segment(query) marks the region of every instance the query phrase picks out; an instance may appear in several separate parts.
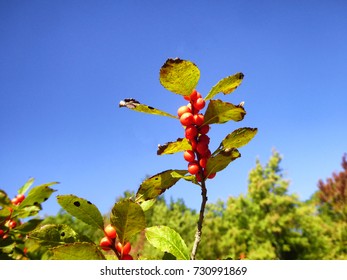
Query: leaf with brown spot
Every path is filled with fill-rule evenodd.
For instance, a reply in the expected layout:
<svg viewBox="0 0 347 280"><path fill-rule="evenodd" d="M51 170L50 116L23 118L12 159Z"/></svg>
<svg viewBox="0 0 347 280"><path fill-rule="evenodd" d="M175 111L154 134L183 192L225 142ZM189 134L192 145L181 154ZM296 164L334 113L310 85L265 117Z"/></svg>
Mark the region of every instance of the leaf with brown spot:
<svg viewBox="0 0 347 280"><path fill-rule="evenodd" d="M191 145L187 139L185 138L178 138L177 140L173 142L169 142L163 145L160 145L158 146L157 155L169 154L173 154L179 152L180 152L191 149Z"/></svg>
<svg viewBox="0 0 347 280"><path fill-rule="evenodd" d="M170 169L157 174L143 181L138 190L136 194L135 202L140 203L147 200L156 198L179 181L182 178L173 177L171 172L174 172L183 175L187 174L188 170L174 170Z"/></svg>
<svg viewBox="0 0 347 280"><path fill-rule="evenodd" d="M174 118L178 119L177 118L177 117L161 110L160 110L144 104L142 104L138 101L132 98L127 98L125 99L120 101L119 106L120 107L125 107L132 110L144 113L158 115Z"/></svg>
<svg viewBox="0 0 347 280"><path fill-rule="evenodd" d="M174 93L179 94L184 96L189 95L196 87L200 77L200 71L196 65L193 62L176 58L174 59L168 59L165 63L160 70L160 83L168 90Z"/></svg>
<svg viewBox="0 0 347 280"><path fill-rule="evenodd" d="M232 93L241 83L244 77L244 73L237 73L234 75L232 75L225 78L221 80L214 86L212 88L208 94L205 98L205 100L211 99L212 98L219 93L222 92L224 95Z"/></svg>
<svg viewBox="0 0 347 280"><path fill-rule="evenodd" d="M241 157L241 155L237 149L232 149L228 150L223 150L221 151L216 155L208 159L206 169L206 176L210 175L210 174L218 172L226 168L231 162L240 157Z"/></svg>
<svg viewBox="0 0 347 280"><path fill-rule="evenodd" d="M205 113L204 118L205 119L204 124L215 124L213 123L220 124L225 123L231 120L235 121L239 121L243 120L244 116L246 115L246 111L244 110L243 106L239 105L235 105L231 103L221 101L223 100L211 100L210 101Z"/></svg>

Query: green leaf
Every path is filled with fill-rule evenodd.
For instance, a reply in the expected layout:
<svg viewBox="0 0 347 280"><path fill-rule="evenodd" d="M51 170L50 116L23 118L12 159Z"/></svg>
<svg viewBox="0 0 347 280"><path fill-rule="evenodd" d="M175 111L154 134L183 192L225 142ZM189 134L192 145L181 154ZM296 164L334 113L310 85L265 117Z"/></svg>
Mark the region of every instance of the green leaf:
<svg viewBox="0 0 347 280"><path fill-rule="evenodd" d="M29 206L36 206L40 207L40 204L47 200L55 190L49 187L56 184L58 184L58 182L50 182L52 183L48 183L37 186L31 189L26 197L18 207L18 209L23 209Z"/></svg>
<svg viewBox="0 0 347 280"><path fill-rule="evenodd" d="M205 100L211 99L212 98L216 95L221 92L225 94L224 95L232 93L241 83L243 79L244 75L243 73L237 73L237 74L229 76L221 80L214 86L212 88L208 94L205 98Z"/></svg>
<svg viewBox="0 0 347 280"><path fill-rule="evenodd" d="M208 159L206 169L207 176L211 174L211 173L215 173L220 171L227 167L231 162L240 157L241 157L241 155L237 149L231 149L229 150L223 150L221 151L216 155Z"/></svg>
<svg viewBox="0 0 347 280"><path fill-rule="evenodd" d="M98 208L93 204L85 199L78 197L74 195L58 195L57 198L58 202L62 207L65 210L70 214L74 216L85 223L102 230L104 229L104 223L103 218Z"/></svg>
<svg viewBox="0 0 347 280"><path fill-rule="evenodd" d="M0 206L9 206L11 203L11 201L8 196L6 192L5 191L0 189Z"/></svg>
<svg viewBox="0 0 347 280"><path fill-rule="evenodd" d="M153 199L157 197L163 193L168 189L173 186L181 178L173 177L171 173L175 172L179 174L184 175L189 171L185 170L174 170L170 169L157 174L143 181L139 188L137 192L135 201L138 203L148 200Z"/></svg>
<svg viewBox="0 0 347 280"><path fill-rule="evenodd" d="M185 179L183 180L189 181L195 183L197 183L196 176L194 175L183 175L174 171L174 172L171 173L171 176L174 178ZM188 174L188 169L187 172Z"/></svg>
<svg viewBox="0 0 347 280"><path fill-rule="evenodd" d="M160 145L158 146L157 155L169 154L173 154L179 152L181 152L187 150L191 150L191 145L187 139L185 138L178 138L177 140L173 142L169 142L163 145Z"/></svg>
<svg viewBox="0 0 347 280"><path fill-rule="evenodd" d="M62 245L51 249L53 255L51 259L56 260L105 260L105 257L95 244L91 243L81 242L77 242L79 243L74 243Z"/></svg>
<svg viewBox="0 0 347 280"><path fill-rule="evenodd" d="M157 109L147 105L143 104L136 100L131 98L126 98L128 99L121 100L119 104L119 107L125 107L132 110L144 113L159 115L173 118L177 119L177 117L161 110Z"/></svg>
<svg viewBox="0 0 347 280"><path fill-rule="evenodd" d="M28 233L34 230L43 220L41 219L32 219L16 227L15 230L16 232L25 233L23 234Z"/></svg>
<svg viewBox="0 0 347 280"><path fill-rule="evenodd" d="M147 211L155 204L156 200L157 199L152 199L150 200L149 200L141 202L140 207L141 205L142 210L145 212Z"/></svg>
<svg viewBox="0 0 347 280"><path fill-rule="evenodd" d="M257 128L243 127L245 128L240 128L235 130L231 133L227 135L223 141L221 143L219 149L223 150L235 148L239 148L246 145L247 144L253 139L257 132Z"/></svg>
<svg viewBox="0 0 347 280"><path fill-rule="evenodd" d="M123 244L131 238L136 234L146 228L145 214L140 205L130 200L124 200L115 204L112 209L110 219L112 225L116 227L119 241Z"/></svg>
<svg viewBox="0 0 347 280"><path fill-rule="evenodd" d="M163 252L167 252L171 254L177 258L177 260L189 260L190 258L188 249L184 241L178 233L172 229L166 226L155 226L153 227L146 228L145 233L147 239L151 245Z"/></svg>
<svg viewBox="0 0 347 280"><path fill-rule="evenodd" d="M236 121L242 121L246 113L242 105L234 105L230 103L221 101L222 100L210 100L209 104L206 110L204 117L205 119L204 124L212 124L214 123L219 124L227 122L231 120Z"/></svg>
<svg viewBox="0 0 347 280"><path fill-rule="evenodd" d="M18 191L18 194L25 194L26 191L31 187L34 182L34 178L30 178Z"/></svg>
<svg viewBox="0 0 347 280"><path fill-rule="evenodd" d="M36 229L29 234L29 238L35 240L44 246L55 246L67 243L71 243L79 241L79 237L77 233L73 229L67 225L63 224L48 224L40 227Z"/></svg>
<svg viewBox="0 0 347 280"><path fill-rule="evenodd" d="M177 94L184 95L182 96L190 95L191 93L196 87L200 77L200 71L197 66L193 63L189 61L177 58L175 59L168 59L165 63L160 70L160 83L168 90Z"/></svg>

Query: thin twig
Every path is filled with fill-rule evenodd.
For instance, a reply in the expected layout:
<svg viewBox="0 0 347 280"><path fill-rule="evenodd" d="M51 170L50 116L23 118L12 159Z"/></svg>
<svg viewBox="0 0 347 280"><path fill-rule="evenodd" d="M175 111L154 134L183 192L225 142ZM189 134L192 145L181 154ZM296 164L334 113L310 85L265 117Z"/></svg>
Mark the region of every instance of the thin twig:
<svg viewBox="0 0 347 280"><path fill-rule="evenodd" d="M195 235L195 239L193 247L191 254L191 260L195 260L196 255L199 243L200 243L201 239L203 222L204 218L204 213L207 201L208 200L207 195L207 191L205 183L205 182L204 178L201 183L201 192L202 200L200 210L199 219L197 225L197 230Z"/></svg>

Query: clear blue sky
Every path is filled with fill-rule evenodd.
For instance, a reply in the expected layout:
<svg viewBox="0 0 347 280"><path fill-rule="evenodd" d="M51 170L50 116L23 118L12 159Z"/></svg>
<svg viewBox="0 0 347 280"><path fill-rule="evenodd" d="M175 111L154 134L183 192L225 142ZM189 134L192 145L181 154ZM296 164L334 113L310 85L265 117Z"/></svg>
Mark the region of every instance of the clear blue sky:
<svg viewBox="0 0 347 280"><path fill-rule="evenodd" d="M204 96L220 78L242 71L245 75L243 83L233 94L220 98L233 103L244 101L247 114L244 121L212 127L211 135L211 149L216 148L225 135L237 128L244 126L257 127L259 132L249 145L240 149L242 156L208 184L209 202L247 192L247 175L255 165L256 157L265 164L275 147L283 156L282 169L291 182L290 191L298 194L303 201L316 191L318 180L328 178L333 171L339 171L343 153L347 152L347 109L347 2L342 0L323 1L132 1L19 1L0 1L0 186L12 197L29 177L35 177L35 185L52 181L60 182L53 197L44 204L44 213L55 214L59 209L55 195L72 193L92 201L104 213L111 209L116 197L126 190L136 191L143 178L167 169L186 167L182 154L158 157L156 153L157 145L183 137L183 128L173 119L142 114L117 107L121 99L132 97L146 104L174 113L184 102L182 98L164 89L159 82L159 69L168 57L177 57L193 61L201 69L201 77L197 88ZM182 198L189 207L198 208L200 204L200 190L195 186L183 181L165 193L166 198Z"/></svg>

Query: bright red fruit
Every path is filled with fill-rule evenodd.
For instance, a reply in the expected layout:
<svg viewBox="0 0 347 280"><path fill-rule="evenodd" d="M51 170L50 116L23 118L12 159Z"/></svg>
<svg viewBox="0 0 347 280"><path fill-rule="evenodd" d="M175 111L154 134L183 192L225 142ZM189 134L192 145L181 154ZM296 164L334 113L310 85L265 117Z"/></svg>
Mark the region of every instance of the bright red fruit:
<svg viewBox="0 0 347 280"><path fill-rule="evenodd" d="M194 117L194 122L197 126L201 126L204 122L204 115L202 114L196 114L192 117Z"/></svg>
<svg viewBox="0 0 347 280"><path fill-rule="evenodd" d="M99 244L103 250L107 251L111 249L112 245L112 240L106 236L101 239Z"/></svg>
<svg viewBox="0 0 347 280"><path fill-rule="evenodd" d="M184 126L192 125L194 122L194 118L192 113L186 112L181 115L180 120L181 124Z"/></svg>
<svg viewBox="0 0 347 280"><path fill-rule="evenodd" d="M196 149L199 154L203 156L208 150L208 146L207 144L202 142L198 142L197 145Z"/></svg>
<svg viewBox="0 0 347 280"><path fill-rule="evenodd" d="M193 101L195 101L199 98L201 98L201 94L199 92L198 93L196 89L194 89L191 94L190 96L190 100Z"/></svg>
<svg viewBox="0 0 347 280"><path fill-rule="evenodd" d="M128 255L123 255L121 258L121 260L133 260L133 257L131 255L127 254Z"/></svg>
<svg viewBox="0 0 347 280"><path fill-rule="evenodd" d="M182 114L189 112L187 113L191 113L191 108L190 108L187 106L183 106L179 107L179 108L177 112L179 118L180 117L182 116Z"/></svg>
<svg viewBox="0 0 347 280"><path fill-rule="evenodd" d="M193 139L197 136L198 132L198 130L194 125L190 125L186 127L185 132L185 137L188 139Z"/></svg>
<svg viewBox="0 0 347 280"><path fill-rule="evenodd" d="M207 159L208 158L204 157L199 160L199 164L202 168L206 168L207 163Z"/></svg>
<svg viewBox="0 0 347 280"><path fill-rule="evenodd" d="M185 160L189 162L193 162L195 159L195 153L193 151L189 150L185 151L183 155Z"/></svg>
<svg viewBox="0 0 347 280"><path fill-rule="evenodd" d="M104 231L105 235L110 238L113 239L115 239L117 236L116 228L110 224L109 224L105 227Z"/></svg>
<svg viewBox="0 0 347 280"><path fill-rule="evenodd" d="M200 168L198 163L195 161L188 164L188 172L193 175L197 174L198 173Z"/></svg>
<svg viewBox="0 0 347 280"><path fill-rule="evenodd" d="M208 176L209 179L213 179L216 175L216 173L212 173L209 175Z"/></svg>
<svg viewBox="0 0 347 280"><path fill-rule="evenodd" d="M129 253L131 250L131 246L130 242L126 242L124 245L124 246L120 243L122 242L118 242L117 241L115 249L116 247L116 249L122 256L125 255L129 254Z"/></svg>
<svg viewBox="0 0 347 280"><path fill-rule="evenodd" d="M199 132L200 134L204 134L204 135L208 133L210 128L209 125L204 125L199 128Z"/></svg>
<svg viewBox="0 0 347 280"><path fill-rule="evenodd" d="M205 106L205 101L204 99L200 97L200 98L197 99L193 104L194 108L198 110L200 110L204 108Z"/></svg>
<svg viewBox="0 0 347 280"><path fill-rule="evenodd" d="M204 134L200 135L198 142L203 143L207 145L210 143L210 137Z"/></svg>
<svg viewBox="0 0 347 280"><path fill-rule="evenodd" d="M18 194L16 197L20 204L25 198L25 195L23 194Z"/></svg>
<svg viewBox="0 0 347 280"><path fill-rule="evenodd" d="M0 229L0 237L1 237L5 234L4 230Z"/></svg>
<svg viewBox="0 0 347 280"><path fill-rule="evenodd" d="M17 226L17 222L13 220L9 221L9 228L13 229L14 228Z"/></svg>

